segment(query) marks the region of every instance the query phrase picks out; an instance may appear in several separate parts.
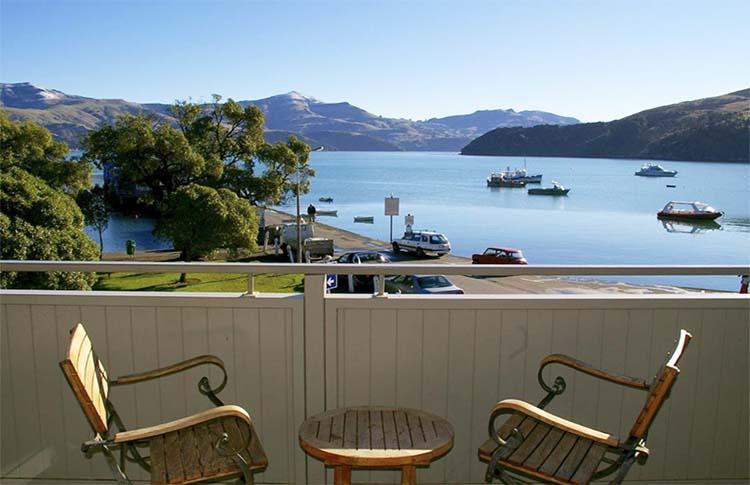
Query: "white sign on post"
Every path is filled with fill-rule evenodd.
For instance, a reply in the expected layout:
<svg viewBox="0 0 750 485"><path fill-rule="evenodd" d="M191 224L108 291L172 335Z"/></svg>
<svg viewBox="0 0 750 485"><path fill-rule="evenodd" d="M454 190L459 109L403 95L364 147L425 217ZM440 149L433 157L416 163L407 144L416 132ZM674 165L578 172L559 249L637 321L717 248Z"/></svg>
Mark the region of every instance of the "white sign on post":
<svg viewBox="0 0 750 485"><path fill-rule="evenodd" d="M395 216L399 215L399 198L391 196L385 198L385 216Z"/></svg>
<svg viewBox="0 0 750 485"><path fill-rule="evenodd" d="M414 222L414 216L411 214L409 214L405 216L405 225L408 226L413 226Z"/></svg>

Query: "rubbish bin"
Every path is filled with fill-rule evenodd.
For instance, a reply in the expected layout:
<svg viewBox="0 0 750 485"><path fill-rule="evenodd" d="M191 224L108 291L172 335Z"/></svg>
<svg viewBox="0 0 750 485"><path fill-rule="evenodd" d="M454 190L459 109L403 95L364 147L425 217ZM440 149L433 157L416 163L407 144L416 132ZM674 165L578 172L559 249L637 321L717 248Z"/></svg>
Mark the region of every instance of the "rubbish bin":
<svg viewBox="0 0 750 485"><path fill-rule="evenodd" d="M126 252L129 256L133 257L135 253L136 247L136 242L131 239L126 241Z"/></svg>

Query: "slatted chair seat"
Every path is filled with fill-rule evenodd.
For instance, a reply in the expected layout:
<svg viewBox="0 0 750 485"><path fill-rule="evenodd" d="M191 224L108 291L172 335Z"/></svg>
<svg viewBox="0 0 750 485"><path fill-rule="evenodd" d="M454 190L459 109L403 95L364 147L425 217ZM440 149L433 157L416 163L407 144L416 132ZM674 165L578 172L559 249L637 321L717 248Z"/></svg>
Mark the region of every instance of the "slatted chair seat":
<svg viewBox="0 0 750 485"><path fill-rule="evenodd" d="M554 354L543 359L538 374L539 382L548 395L536 406L518 400L510 399L498 402L492 410L488 428L490 437L478 449L479 460L489 463L485 479L489 482L497 478L506 483L518 483L517 476L542 482L562 484L584 484L615 473L613 483L621 483L634 462L645 464L649 451L644 445L648 431L657 413L668 396L679 372L677 365L692 336L683 329L671 356L650 384L644 380L610 373L593 367L564 355ZM645 404L625 440L620 440L606 433L586 427L551 414L542 409L556 396L564 392L566 385L563 377L557 377L551 386L544 382L542 371L549 364L564 365L582 373L614 383L648 392Z"/></svg>
<svg viewBox="0 0 750 485"><path fill-rule="evenodd" d="M232 458L221 454L216 450L215 445L226 434L229 448L238 451L247 463L251 471L264 469L268 463L267 458L259 440L253 436L245 421L235 417L224 417L189 428L170 432L152 438L149 442L151 461L151 482L155 484L192 483L208 480L224 480L241 475L242 471Z"/></svg>
<svg viewBox="0 0 750 485"><path fill-rule="evenodd" d="M498 454L500 465L510 470L531 472L542 480L554 483L588 483L600 464L607 450L607 446L599 442L579 436L520 413L516 413L510 416L497 432L500 436L509 443L502 447L491 438L481 445L478 455L482 461L489 462L498 448L502 448ZM514 440L510 437L514 427L520 431L522 438Z"/></svg>
<svg viewBox="0 0 750 485"><path fill-rule="evenodd" d="M130 483L124 469L125 462L134 462L151 473L151 482L157 484L183 484L222 480L239 476L247 483L253 483L253 472L266 468L268 461L249 414L240 406L224 405L216 395L226 386L227 378L223 363L218 357L206 355L158 369L109 380L103 364L97 355L83 325L77 324L72 330L67 354L60 366L95 434L93 439L84 443L81 449L88 455L95 452L103 453L117 483ZM215 388L210 387L207 376L198 382L198 389L217 407L174 421L140 429L127 430L109 398L109 387L133 384L178 373L200 365L214 365L224 373L222 383ZM140 449L149 448L150 456L142 457ZM113 451L121 452L119 461L114 457Z"/></svg>

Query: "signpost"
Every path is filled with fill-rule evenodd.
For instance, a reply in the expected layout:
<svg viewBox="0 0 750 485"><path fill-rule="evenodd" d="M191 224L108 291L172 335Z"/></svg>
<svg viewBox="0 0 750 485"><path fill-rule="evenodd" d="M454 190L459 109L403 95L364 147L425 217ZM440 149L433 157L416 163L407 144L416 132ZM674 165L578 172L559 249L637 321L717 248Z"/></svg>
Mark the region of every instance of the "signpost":
<svg viewBox="0 0 750 485"><path fill-rule="evenodd" d="M391 194L390 196L385 198L385 215L390 217L390 241L393 242L393 216L399 216L399 198L395 197Z"/></svg>

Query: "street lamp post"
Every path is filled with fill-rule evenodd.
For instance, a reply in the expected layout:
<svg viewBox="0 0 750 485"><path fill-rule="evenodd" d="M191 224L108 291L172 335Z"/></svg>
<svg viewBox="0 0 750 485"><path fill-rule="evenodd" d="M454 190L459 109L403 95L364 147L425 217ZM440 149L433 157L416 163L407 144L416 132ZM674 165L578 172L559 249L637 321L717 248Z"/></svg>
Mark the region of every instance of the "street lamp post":
<svg viewBox="0 0 750 485"><path fill-rule="evenodd" d="M296 207L297 239L297 263L300 263L302 260L302 247L301 226L300 203L300 189L301 177L299 163L298 159L297 168L296 198Z"/></svg>

